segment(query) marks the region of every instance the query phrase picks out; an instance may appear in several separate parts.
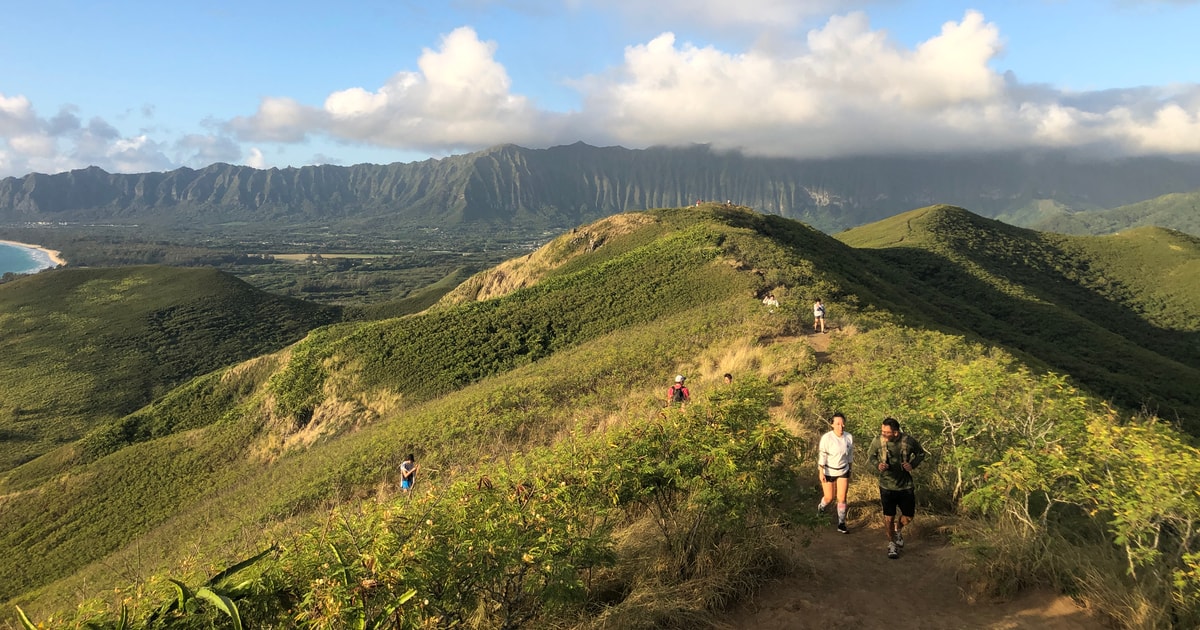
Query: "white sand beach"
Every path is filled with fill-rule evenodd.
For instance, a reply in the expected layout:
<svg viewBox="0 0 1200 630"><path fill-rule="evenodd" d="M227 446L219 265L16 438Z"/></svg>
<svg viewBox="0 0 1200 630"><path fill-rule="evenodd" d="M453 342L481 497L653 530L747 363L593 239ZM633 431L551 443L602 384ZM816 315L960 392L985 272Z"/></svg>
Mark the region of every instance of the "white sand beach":
<svg viewBox="0 0 1200 630"><path fill-rule="evenodd" d="M0 244L2 244L34 250L37 257L44 262L46 268L67 265L67 261L63 259L59 251L45 248L35 244L30 244L0 239Z"/></svg>

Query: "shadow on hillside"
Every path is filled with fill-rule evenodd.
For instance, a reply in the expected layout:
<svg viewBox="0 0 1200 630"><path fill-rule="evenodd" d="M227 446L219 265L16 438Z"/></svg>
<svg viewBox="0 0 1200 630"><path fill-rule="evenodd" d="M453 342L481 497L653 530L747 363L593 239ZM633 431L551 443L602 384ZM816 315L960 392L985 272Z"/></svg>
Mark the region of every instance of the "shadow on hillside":
<svg viewBox="0 0 1200 630"><path fill-rule="evenodd" d="M923 249L895 248L883 250L858 250L861 256L876 256L885 263L874 267L888 276L872 278L889 286L878 287L878 300L895 301L890 308L938 328L967 331L1011 351L1038 359L1055 371L1071 375L1080 386L1129 410L1148 409L1166 420L1177 423L1192 435L1200 435L1200 333L1158 329L1128 308L1074 282L1056 271L1038 270L1011 263L1002 269L1001 263L975 260L987 272L1022 286L1036 301L1009 295L965 271L958 262Z"/></svg>

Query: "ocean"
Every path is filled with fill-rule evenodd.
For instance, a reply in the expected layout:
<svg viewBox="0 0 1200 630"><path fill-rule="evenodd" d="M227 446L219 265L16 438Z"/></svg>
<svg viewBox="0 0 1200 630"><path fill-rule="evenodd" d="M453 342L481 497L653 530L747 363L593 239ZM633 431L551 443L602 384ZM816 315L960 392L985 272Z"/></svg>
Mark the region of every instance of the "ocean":
<svg viewBox="0 0 1200 630"><path fill-rule="evenodd" d="M46 255L37 250L4 243L0 243L0 275L7 272L20 273L31 273L54 265Z"/></svg>

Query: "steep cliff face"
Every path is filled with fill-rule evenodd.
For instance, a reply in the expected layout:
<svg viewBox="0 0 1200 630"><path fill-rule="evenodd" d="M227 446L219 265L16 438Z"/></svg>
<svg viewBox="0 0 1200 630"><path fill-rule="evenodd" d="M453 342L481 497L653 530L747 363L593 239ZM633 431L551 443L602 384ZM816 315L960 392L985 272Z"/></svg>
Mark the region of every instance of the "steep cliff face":
<svg viewBox="0 0 1200 630"><path fill-rule="evenodd" d="M914 208L939 203L959 205L993 217L1046 199L1073 209L1109 208L1171 193L1200 189L1200 164L1154 157L1113 161L1084 161L1057 154L847 158L832 160L758 159L735 153L716 153L705 147L630 150L618 147L597 148L580 143L538 151L507 144L481 152L420 162L383 165L323 166L262 170L225 164L159 173L111 174L94 167L55 175L36 174L0 180L0 221L113 221L214 223L232 221L280 223L371 219L376 224L451 226L476 223L528 227L569 227L622 211L690 205L698 200L726 201L808 222L821 229L835 230L862 224Z"/></svg>

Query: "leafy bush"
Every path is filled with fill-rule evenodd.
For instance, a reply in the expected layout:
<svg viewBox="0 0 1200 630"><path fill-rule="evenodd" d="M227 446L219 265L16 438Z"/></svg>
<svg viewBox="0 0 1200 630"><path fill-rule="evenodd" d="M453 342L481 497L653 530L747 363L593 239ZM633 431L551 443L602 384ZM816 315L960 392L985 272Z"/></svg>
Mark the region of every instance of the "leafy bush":
<svg viewBox="0 0 1200 630"><path fill-rule="evenodd" d="M797 439L768 419L767 407L777 401L773 387L749 376L734 387L713 394L709 405L693 404L685 413L675 410L593 435L578 435L551 448L532 451L506 465L485 466L448 484L388 502L332 509L323 525L281 541L279 557L237 588L223 587L232 570L208 581L213 593L225 598L221 607L189 606L190 597L164 611L134 610L134 627L154 628L172 618L169 628L211 624L214 612L234 611L247 626L335 628L513 627L575 617L594 606L621 606L606 599L611 586L603 575L617 575L622 562L643 573L649 569L642 556L621 558L614 544L614 530L645 518L655 523L659 534L653 545L655 578L677 584L701 584L712 592L699 600L702 606L734 595L749 566L733 571L723 559L729 549L763 537L764 529L786 523L787 515L778 509L797 473ZM106 624L103 616L76 622ZM181 582L171 581L178 596Z"/></svg>
<svg viewBox="0 0 1200 630"><path fill-rule="evenodd" d="M1199 621L1197 555L1200 550L1200 452L1190 439L1157 419L1123 420L1115 410L1074 389L1061 375L1036 375L1004 353L950 335L884 326L839 343L839 362L821 396L826 407L845 410L855 431L872 436L884 415L899 418L905 431L917 435L931 455L917 473L921 501L981 520L964 526L963 544L972 548L976 577L997 591L1013 591L1025 584L1043 581L1078 594L1115 618L1125 618L1110 595L1112 589L1131 595L1143 624L1154 627L1173 624L1187 628ZM1115 578L1112 572L1114 554L1125 563L1125 578Z"/></svg>

